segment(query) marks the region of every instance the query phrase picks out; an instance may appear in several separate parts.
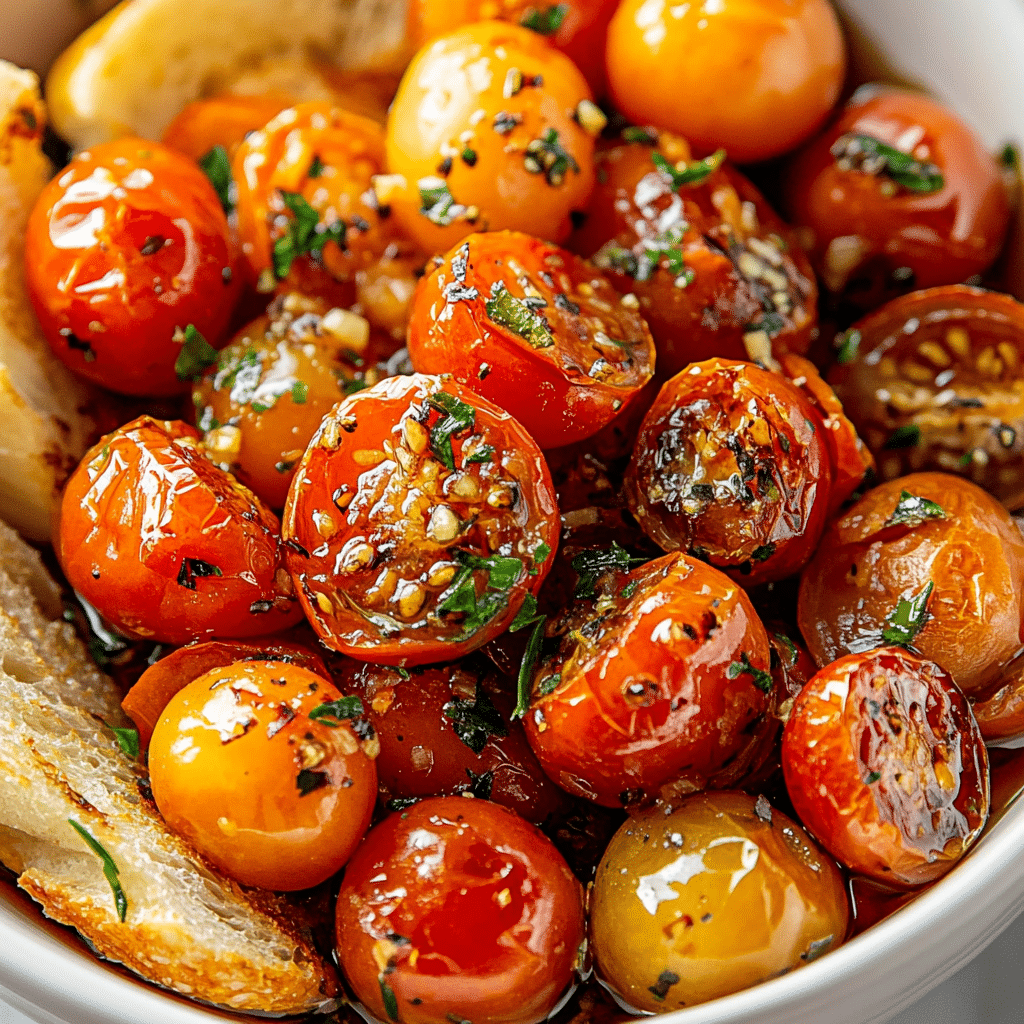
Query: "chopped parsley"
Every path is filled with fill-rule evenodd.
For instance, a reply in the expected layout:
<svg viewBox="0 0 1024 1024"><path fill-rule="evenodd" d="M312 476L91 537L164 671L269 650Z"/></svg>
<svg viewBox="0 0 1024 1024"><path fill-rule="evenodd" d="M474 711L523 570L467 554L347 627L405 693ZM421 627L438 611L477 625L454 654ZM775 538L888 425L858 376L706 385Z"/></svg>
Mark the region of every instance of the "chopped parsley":
<svg viewBox="0 0 1024 1024"><path fill-rule="evenodd" d="M944 178L936 164L926 161L920 161L910 154L900 151L872 136L859 133L848 133L834 143L831 152L836 159L850 161L855 169L885 176L905 190L919 194L928 194L941 190L944 186Z"/></svg>
<svg viewBox="0 0 1024 1024"><path fill-rule="evenodd" d="M490 770L484 772L478 775L467 767L466 771L470 780L470 784L468 790L474 797L479 799L490 800L492 792L494 779L494 773Z"/></svg>
<svg viewBox="0 0 1024 1024"><path fill-rule="evenodd" d="M378 980L385 1010L389 1019L397 1023L399 1019L398 1006L397 999L393 990L385 981L383 975L380 975Z"/></svg>
<svg viewBox="0 0 1024 1024"><path fill-rule="evenodd" d="M557 129L548 128L541 137L533 140L529 143L524 154L524 167L529 173L544 174L548 184L556 187L562 184L567 173L570 169L579 174L579 165L571 153L562 146Z"/></svg>
<svg viewBox="0 0 1024 1024"><path fill-rule="evenodd" d="M182 561L176 581L178 585L191 590L196 590L196 578L222 577L222 570L217 566L202 559L185 557Z"/></svg>
<svg viewBox="0 0 1024 1024"><path fill-rule="evenodd" d="M896 428L885 442L884 449L898 449L918 446L920 440L920 428L917 424L911 423Z"/></svg>
<svg viewBox="0 0 1024 1024"><path fill-rule="evenodd" d="M836 350L838 363L842 365L848 364L857 358L862 336L859 330L852 328L836 336L834 346Z"/></svg>
<svg viewBox="0 0 1024 1024"><path fill-rule="evenodd" d="M140 750L140 742L138 729L129 727L118 727L104 721L104 725L111 730L119 747L125 755L131 758L138 758Z"/></svg>
<svg viewBox="0 0 1024 1024"><path fill-rule="evenodd" d="M485 444L476 449L472 454L464 460L468 464L481 464L490 462L495 450L493 446Z"/></svg>
<svg viewBox="0 0 1024 1024"><path fill-rule="evenodd" d="M656 152L651 155L651 159L657 169L669 177L673 189L678 189L684 185L699 185L706 181L709 176L721 166L725 159L726 154L724 149L720 149L704 159L688 163L685 167L679 169L671 164L662 154Z"/></svg>
<svg viewBox="0 0 1024 1024"><path fill-rule="evenodd" d="M534 576L538 575L543 565L551 553L551 547L544 542L541 542L534 551L533 556L533 566L528 570L529 574Z"/></svg>
<svg viewBox="0 0 1024 1024"><path fill-rule="evenodd" d="M442 415L429 430L429 443L432 453L450 471L454 472L455 465L452 436L475 427L477 409L445 391L439 390L427 398L427 404Z"/></svg>
<svg viewBox="0 0 1024 1024"><path fill-rule="evenodd" d="M614 541L608 549L595 549L579 553L571 560L572 568L577 572L578 580L574 594L576 598L594 597L594 586L600 576L611 570L627 571L645 563L647 559L632 556Z"/></svg>
<svg viewBox="0 0 1024 1024"><path fill-rule="evenodd" d="M319 214L301 194L281 190L280 194L283 203L293 216L288 222L286 232L274 240L272 256L275 276L280 280L286 277L295 259L305 254L319 256L328 242L335 242L341 249L345 248L346 226L340 219L319 231Z"/></svg>
<svg viewBox="0 0 1024 1024"><path fill-rule="evenodd" d="M882 631L882 639L888 643L910 650L914 640L926 624L930 617L927 610L927 605L933 589L933 582L929 581L921 592L909 598L901 598L886 620L888 624Z"/></svg>
<svg viewBox="0 0 1024 1024"><path fill-rule="evenodd" d="M480 754L492 736L503 737L508 736L508 726L482 686L478 682L473 699L455 698L443 706L442 713L451 721L453 730L462 742L476 754Z"/></svg>
<svg viewBox="0 0 1024 1024"><path fill-rule="evenodd" d="M305 404L308 397L308 383L296 380L293 384L291 390L291 399L294 404Z"/></svg>
<svg viewBox="0 0 1024 1024"><path fill-rule="evenodd" d="M490 299L485 301L485 310L487 315L494 323L511 331L524 340L534 349L548 348L555 343L548 321L525 300L514 297L507 289L503 282L498 281L492 286Z"/></svg>
<svg viewBox="0 0 1024 1024"><path fill-rule="evenodd" d="M318 155L315 154L307 172L307 177L314 179L319 178L323 173L325 166Z"/></svg>
<svg viewBox="0 0 1024 1024"><path fill-rule="evenodd" d="M516 632L534 623L539 619L543 619L544 615L537 612L537 602L535 596L531 593L527 593L522 604L509 628L509 632Z"/></svg>
<svg viewBox="0 0 1024 1024"><path fill-rule="evenodd" d="M456 202L449 189L447 182L443 178L429 177L418 180L420 200L420 213L435 225L443 227L451 225L465 209Z"/></svg>
<svg viewBox="0 0 1024 1024"><path fill-rule="evenodd" d="M522 718L529 708L531 686L533 675L543 642L545 619L540 616L535 624L526 646L518 674L517 685L517 703L513 713L513 718Z"/></svg>
<svg viewBox="0 0 1024 1024"><path fill-rule="evenodd" d="M105 849L91 834L87 829L78 822L72 819L68 819L69 823L85 842L93 853L99 857L103 866L103 873L112 891L119 920L125 922L128 905L127 899L119 880L119 870L109 853Z"/></svg>
<svg viewBox="0 0 1024 1024"><path fill-rule="evenodd" d="M174 369L179 380L194 380L203 374L205 370L216 362L218 357L217 351L192 324L188 324L184 330L184 337L182 348L175 361Z"/></svg>
<svg viewBox="0 0 1024 1024"><path fill-rule="evenodd" d="M329 784L329 778L326 772L312 769L302 768L298 773L296 777L296 785L301 797Z"/></svg>
<svg viewBox="0 0 1024 1024"><path fill-rule="evenodd" d="M740 661L731 663L726 672L728 679L735 679L744 674L750 675L755 686L767 694L771 692L773 685L773 681L770 673L752 665L746 652L742 652Z"/></svg>
<svg viewBox="0 0 1024 1024"><path fill-rule="evenodd" d="M359 697L355 696L347 696L319 705L309 711L308 716L310 720L319 722L331 728L337 728L346 721L355 718L364 714L364 707Z"/></svg>
<svg viewBox="0 0 1024 1024"><path fill-rule="evenodd" d="M452 554L462 566L446 592L448 596L437 606L440 613L462 613L465 617L462 623L462 633L452 639L456 642L463 642L492 620L507 606L509 589L519 580L523 571L523 563L517 558L495 555L484 558L461 549L453 549ZM485 570L487 574L487 583L483 594L478 596L476 590L476 580L474 574L478 570Z"/></svg>
<svg viewBox="0 0 1024 1024"><path fill-rule="evenodd" d="M209 180L217 195L225 214L232 213L235 205L232 199L232 192L233 180L231 172L230 161L225 147L216 145L198 160L199 166Z"/></svg>
<svg viewBox="0 0 1024 1024"><path fill-rule="evenodd" d="M918 526L927 521L946 518L946 514L942 507L933 501L913 494L906 490L902 490L895 509L885 522L886 527L899 525L913 527Z"/></svg>
<svg viewBox="0 0 1024 1024"><path fill-rule="evenodd" d="M542 35L549 36L555 34L560 28L569 9L565 3L542 8L529 7L520 20L521 25Z"/></svg>
<svg viewBox="0 0 1024 1024"><path fill-rule="evenodd" d="M621 138L626 142L653 146L658 144L658 134L656 130L650 127L628 126L621 130Z"/></svg>

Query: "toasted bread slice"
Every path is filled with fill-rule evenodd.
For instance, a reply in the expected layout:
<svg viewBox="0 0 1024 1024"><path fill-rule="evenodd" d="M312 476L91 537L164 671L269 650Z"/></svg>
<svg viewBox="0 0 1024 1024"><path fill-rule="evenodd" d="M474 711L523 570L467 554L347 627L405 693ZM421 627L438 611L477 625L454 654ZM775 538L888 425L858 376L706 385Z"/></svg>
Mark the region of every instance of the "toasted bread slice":
<svg viewBox="0 0 1024 1024"><path fill-rule="evenodd" d="M336 977L305 936L291 926L282 901L273 894L242 889L205 863L183 840L169 832L144 790L136 764L122 753L108 725L122 722L116 687L89 664L88 654L59 617L60 595L35 552L0 522L0 860L18 874L18 884L39 902L48 916L79 931L98 953L169 989L226 1008L276 1014L294 1014L332 1007L337 990ZM111 859L127 906L122 922L103 860L70 822L75 820Z"/></svg>

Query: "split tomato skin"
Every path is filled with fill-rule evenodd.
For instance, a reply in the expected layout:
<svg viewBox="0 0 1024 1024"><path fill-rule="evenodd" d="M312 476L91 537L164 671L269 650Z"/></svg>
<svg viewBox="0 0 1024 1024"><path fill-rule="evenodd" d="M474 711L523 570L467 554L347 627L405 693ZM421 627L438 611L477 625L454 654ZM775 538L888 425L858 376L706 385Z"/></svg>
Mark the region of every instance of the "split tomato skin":
<svg viewBox="0 0 1024 1024"><path fill-rule="evenodd" d="M633 403L653 374L655 355L650 333L634 302L621 299L601 273L564 249L521 233L506 231L472 235L435 262L416 290L407 343L414 368L423 373L451 373L458 382L505 408L520 421L545 450L591 437Z"/></svg>
<svg viewBox="0 0 1024 1024"><path fill-rule="evenodd" d="M346 399L325 417L295 472L282 520L286 555L302 606L321 639L331 648L367 661L407 666L457 658L499 635L511 624L524 600L539 589L557 546L559 523L553 485L539 448L512 416L447 378L416 375L389 378Z"/></svg>
<svg viewBox="0 0 1024 1024"><path fill-rule="evenodd" d="M987 752L980 731L965 697L944 669L901 648L885 647L860 654L849 654L819 671L798 695L783 733L782 762L789 796L802 821L841 862L855 872L896 887L913 887L933 881L950 869L980 833L988 814L990 797Z"/></svg>
<svg viewBox="0 0 1024 1024"><path fill-rule="evenodd" d="M43 189L29 218L26 237L25 266L29 295L47 340L56 355L78 375L120 394L143 396L172 395L186 390L186 378L175 371L190 324L210 345L220 345L238 296L234 249L227 221L213 186L191 159L159 143L129 137L101 144L80 153Z"/></svg>
<svg viewBox="0 0 1024 1024"><path fill-rule="evenodd" d="M200 450L195 429L179 421L158 421L144 415L104 438L87 453L65 487L55 545L60 565L71 586L117 629L131 637L181 645L199 639L246 637L271 632L296 624L303 616L282 556L279 520L255 495L209 461Z"/></svg>
<svg viewBox="0 0 1024 1024"><path fill-rule="evenodd" d="M485 800L444 797L425 800L375 825L347 866L337 905L336 930L338 960L358 999L380 1020L399 1020L406 1024L446 1024L453 1008L476 1024L533 1024L545 1018L574 981L574 969L585 932L583 892L561 855L543 834L511 812Z"/></svg>

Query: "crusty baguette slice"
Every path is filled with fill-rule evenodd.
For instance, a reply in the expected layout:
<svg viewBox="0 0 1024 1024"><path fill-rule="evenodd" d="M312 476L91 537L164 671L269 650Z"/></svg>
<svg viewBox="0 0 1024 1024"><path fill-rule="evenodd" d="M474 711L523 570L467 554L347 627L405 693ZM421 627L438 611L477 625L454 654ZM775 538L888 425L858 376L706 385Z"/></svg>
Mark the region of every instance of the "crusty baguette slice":
<svg viewBox="0 0 1024 1024"><path fill-rule="evenodd" d="M59 613L60 600L37 555L0 522L0 859L19 875L18 882L53 919L76 928L101 955L124 964L151 981L194 998L236 1010L292 1015L333 1005L337 979L305 936L289 925L283 902L272 894L242 889L204 863L186 843L168 831L153 805L141 792L136 765L122 753L104 719L121 721L116 690L110 682L87 663L87 653L52 616ZM100 858L68 822L77 821L110 855L128 906L122 923Z"/></svg>

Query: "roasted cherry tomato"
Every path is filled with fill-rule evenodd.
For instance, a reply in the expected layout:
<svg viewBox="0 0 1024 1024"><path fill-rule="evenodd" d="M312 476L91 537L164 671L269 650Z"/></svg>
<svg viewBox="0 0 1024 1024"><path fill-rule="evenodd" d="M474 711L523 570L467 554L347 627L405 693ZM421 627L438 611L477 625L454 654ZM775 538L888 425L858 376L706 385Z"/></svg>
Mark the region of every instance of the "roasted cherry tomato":
<svg viewBox="0 0 1024 1024"><path fill-rule="evenodd" d="M828 376L845 409L877 459L879 476L887 480L917 470L937 470L967 476L1013 508L1024 486L1024 306L1010 296L957 285L919 291L894 300L862 319L839 338L839 363Z"/></svg>
<svg viewBox="0 0 1024 1024"><path fill-rule="evenodd" d="M823 121L839 95L845 72L845 45L836 17L829 0L726 0L678 5L662 0L622 0L609 26L606 58L610 93L616 107L635 123L659 125L686 136L701 153L725 147L734 161L742 162L765 159L786 152L811 135Z"/></svg>
<svg viewBox="0 0 1024 1024"><path fill-rule="evenodd" d="M602 274L562 248L514 231L471 235L456 248L437 260L418 288L409 327L408 348L414 366L422 373L449 372L462 384L509 410L545 449L576 442L597 432L638 396L654 371L654 344L636 303L621 299Z"/></svg>
<svg viewBox="0 0 1024 1024"><path fill-rule="evenodd" d="M784 179L792 221L807 230L812 260L826 287L834 292L866 290L869 297L895 278L896 285L926 287L963 281L987 269L1000 251L1009 221L1009 202L999 167L982 143L948 108L926 96L888 87L868 86L856 92L839 118L796 159Z"/></svg>
<svg viewBox="0 0 1024 1024"><path fill-rule="evenodd" d="M550 476L537 445L514 419L483 398L444 378L416 375L388 379L345 400L325 417L296 471L283 517L288 563L310 621L327 646L363 659L388 664L411 665L455 658L487 642L510 626L527 594L537 591L546 574L558 539L558 517Z"/></svg>
<svg viewBox="0 0 1024 1024"><path fill-rule="evenodd" d="M798 825L769 804L768 799L735 792L697 794L676 805L656 805L630 817L614 836L600 864L590 899L592 949L599 978L625 1003L644 1013L661 1013L724 996L798 968L840 945L847 934L849 907L840 871Z"/></svg>
<svg viewBox="0 0 1024 1024"><path fill-rule="evenodd" d="M156 804L170 828L188 838L200 852L242 884L280 890L304 889L324 881L344 865L369 825L376 799L375 738L366 724L347 721L360 711L320 674L280 661L247 661L213 669L193 680L170 700L156 726L149 749L150 780Z"/></svg>
<svg viewBox="0 0 1024 1024"><path fill-rule="evenodd" d="M122 706L137 728L141 750L148 747L153 730L170 699L193 680L215 668L222 668L243 660L278 661L301 666L329 680L330 676L322 659L311 647L278 634L244 641L212 641L180 647L151 665L139 678L125 696Z"/></svg>
<svg viewBox="0 0 1024 1024"><path fill-rule="evenodd" d="M243 637L268 633L291 625L303 617L282 557L278 517L229 474L213 465L200 451L197 431L182 422L158 421L144 415L102 439L86 455L68 482L62 500L56 550L64 573L72 587L119 630L129 636L179 644L198 639Z"/></svg>
<svg viewBox="0 0 1024 1024"><path fill-rule="evenodd" d="M203 446L212 460L232 472L275 510L283 507L295 467L325 414L348 394L375 382L382 376L375 357L390 354L395 346L388 338L372 338L369 322L357 313L292 293L275 299L265 315L240 331L192 388L197 424L204 433Z"/></svg>
<svg viewBox="0 0 1024 1024"><path fill-rule="evenodd" d="M801 578L798 611L800 629L817 663L822 667L844 655L891 644L903 645L940 664L969 696L979 693L995 681L1024 641L1024 541L1011 515L992 497L965 479L938 473L921 473L899 478L874 488L831 524Z"/></svg>
<svg viewBox="0 0 1024 1024"><path fill-rule="evenodd" d="M992 693L980 695L973 701L972 708L983 737L987 742L1017 739L1024 735L1024 652L1017 655L1003 670Z"/></svg>
<svg viewBox="0 0 1024 1024"><path fill-rule="evenodd" d="M534 827L500 806L483 800L451 797L426 800L374 827L348 865L337 903L337 957L357 997L377 1019L413 1024L449 1024L453 1011L476 1024L534 1024L548 1015L571 984L585 930L582 891L557 849Z"/></svg>
<svg viewBox="0 0 1024 1024"><path fill-rule="evenodd" d="M820 670L798 695L783 733L782 758L788 792L801 820L841 862L854 871L894 886L913 886L932 881L948 871L980 833L989 811L988 759L982 737L965 697L947 672L935 664L897 647L885 647L865 653L848 655Z"/></svg>
<svg viewBox="0 0 1024 1024"><path fill-rule="evenodd" d="M693 162L687 142L664 132L635 128L623 130L627 140L597 152L597 183L583 223L568 242L570 248L598 264L621 292L634 294L656 340L659 376L665 380L690 363L715 356L770 361L772 353L806 351L817 328L817 290L813 272L794 235L745 176L721 162L721 156Z"/></svg>
<svg viewBox="0 0 1024 1024"><path fill-rule="evenodd" d="M25 266L30 296L44 332L55 353L76 373L114 391L132 395L167 395L186 389L188 327L207 344L220 345L238 294L233 272L234 255L227 221L214 187L193 161L164 145L128 137L83 151L43 189L28 221Z"/></svg>
<svg viewBox="0 0 1024 1024"><path fill-rule="evenodd" d="M766 714L773 702L767 635L745 592L723 573L677 552L627 572L630 561L620 547L573 560L581 571L608 572L594 601L580 600L593 589L592 574L581 580L576 603L550 630L559 641L554 654L541 659L533 674L532 700L524 721L528 738L545 772L565 790L606 806L630 806L656 795L664 785L680 784L689 791L712 784L731 785L750 767L747 758L763 728L775 727Z"/></svg>
<svg viewBox="0 0 1024 1024"><path fill-rule="evenodd" d="M384 138L379 124L326 102L309 102L285 109L260 130L249 135L236 151L231 165L237 189L238 227L249 275L260 291L274 291L275 283L288 277L296 261L322 266L336 279L347 280L382 254L394 235L371 187L371 178L384 168Z"/></svg>
<svg viewBox="0 0 1024 1024"><path fill-rule="evenodd" d="M280 93L241 95L225 94L195 101L186 105L164 130L163 143L197 161L203 161L218 146L223 147L225 158L230 157L249 133L261 129L275 116L294 102L290 97Z"/></svg>
<svg viewBox="0 0 1024 1024"><path fill-rule="evenodd" d="M625 479L628 505L647 535L666 550L681 549L718 567L746 586L783 578L799 570L810 558L824 528L831 490L831 472L828 447L821 419L802 391L779 375L749 363L713 359L692 366L667 382L644 420Z"/></svg>
<svg viewBox="0 0 1024 1024"><path fill-rule="evenodd" d="M570 232L570 212L584 208L594 182L593 141L606 121L591 99L590 87L572 62L536 33L504 22L486 21L453 31L421 49L408 68L390 111L387 130L387 163L392 176L387 190L376 189L380 202L389 204L404 229L428 252L446 251L471 232L511 228L559 242Z"/></svg>

